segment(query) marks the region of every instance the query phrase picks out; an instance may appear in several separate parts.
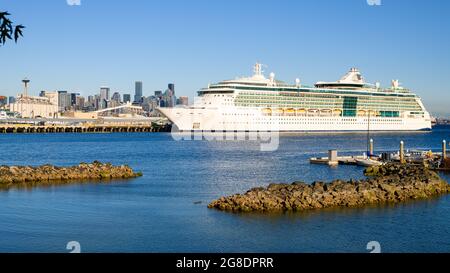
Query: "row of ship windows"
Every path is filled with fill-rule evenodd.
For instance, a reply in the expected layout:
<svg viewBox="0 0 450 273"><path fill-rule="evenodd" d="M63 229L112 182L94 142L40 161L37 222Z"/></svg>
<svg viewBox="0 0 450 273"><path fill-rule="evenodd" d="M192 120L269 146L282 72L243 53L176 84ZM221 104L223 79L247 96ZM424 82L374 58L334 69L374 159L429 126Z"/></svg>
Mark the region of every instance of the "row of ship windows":
<svg viewBox="0 0 450 273"><path fill-rule="evenodd" d="M379 118L370 119L371 124L372 122L376 123L378 122L383 123L388 122L392 122L396 123L397 122L401 122L401 119L397 119ZM232 114L222 113L222 115L226 116L256 116L253 114L235 114L237 113ZM293 117L285 116L280 119L292 121L294 120L298 120L298 117ZM344 117L344 121L349 122L357 122L359 121L357 119L353 118L345 118ZM367 123L369 119L364 119L360 121L359 122L360 123ZM339 121L343 120L343 118L341 117L336 117L335 120L339 120ZM259 118L257 117L256 120L267 120L267 118ZM257 116L258 116L260 115L256 115Z"/></svg>
<svg viewBox="0 0 450 273"><path fill-rule="evenodd" d="M367 125L367 123L357 122L350 123L348 122L259 122L261 121L253 122L227 122L225 121L220 123L225 124L255 124L253 123L260 124L271 124L275 125L280 124L294 124L313 125ZM393 125L401 125L404 123L400 122L381 122L383 123L378 123L384 125L388 124Z"/></svg>
<svg viewBox="0 0 450 273"><path fill-rule="evenodd" d="M297 96L301 95L312 96L329 96L335 94L337 95L335 96L357 96L361 97L370 96L384 97L393 98L413 98L416 96L413 94L404 94L374 93L372 92L368 94L363 93L359 92L353 92L349 90L341 91L323 90L317 89L313 91L315 92L308 92L308 90L300 90L306 93L285 93L282 95L287 96ZM252 90L254 92L240 92L240 94L245 95L260 95L262 94L273 95L277 96L279 94L263 93L258 93ZM275 90L280 92L287 91L281 89L279 90ZM320 94L319 92L326 93L324 94ZM272 92L274 91L269 91Z"/></svg>
<svg viewBox="0 0 450 273"><path fill-rule="evenodd" d="M315 96L307 97L296 97L274 96L244 96L240 95L236 97L238 98L236 99L247 99L274 100L313 100L334 101L344 101L344 99L343 98L331 97L313 97ZM416 102L415 99L393 99L379 98L375 97L373 98L359 98L358 101L363 101L365 102L370 101L391 102L397 102L401 103Z"/></svg>
<svg viewBox="0 0 450 273"><path fill-rule="evenodd" d="M341 104L341 105L345 102L342 100L331 100L309 99L296 100L292 99L250 99L238 98L234 101L237 103L241 102L254 103L272 103L276 102L293 103L316 103L337 104ZM414 101L401 102L385 101L358 101L357 104L359 105L363 104L364 105L378 105L382 104L397 105L411 105L418 106L418 103ZM356 102L353 103L356 104Z"/></svg>
<svg viewBox="0 0 450 273"><path fill-rule="evenodd" d="M241 95L237 96L238 99L242 98L247 99L267 99L272 100L277 99L292 100L296 100L303 99L301 100L316 99L322 99L330 101L331 100L338 100L342 101L345 99L343 98L329 96L325 97L325 96L318 97L318 96L290 96L269 95L265 96L255 95ZM358 101L379 101L400 102L415 102L415 98L388 98L372 97L364 98L360 97L362 98L358 98Z"/></svg>
<svg viewBox="0 0 450 273"><path fill-rule="evenodd" d="M269 100L265 101L245 100L244 100L236 100L235 103L238 104L265 104L263 105L272 104L288 104L303 105L307 104L308 105L312 104L331 105L343 105L343 103L342 102L338 102L332 101L334 102L318 101L274 101ZM345 105L371 106L382 106L387 105L395 107L415 107L420 108L420 106L416 103L406 103L398 104L400 103L378 102L374 102L364 103L358 102L360 103L348 104Z"/></svg>
<svg viewBox="0 0 450 273"><path fill-rule="evenodd" d="M421 111L422 109L418 107L410 107L406 106L396 107L385 105L386 106L372 107L366 107L368 108L361 107L355 108L346 108L344 109L351 110L365 110L367 109L379 111ZM336 106L330 105L321 105L317 104L311 105L298 105L286 104L284 105L277 105L277 107L292 108L309 108L313 109L314 108L335 108L339 109L343 105L334 105ZM274 105L252 104L238 104L235 106L240 107L271 107ZM232 106L234 104L223 104L226 105Z"/></svg>

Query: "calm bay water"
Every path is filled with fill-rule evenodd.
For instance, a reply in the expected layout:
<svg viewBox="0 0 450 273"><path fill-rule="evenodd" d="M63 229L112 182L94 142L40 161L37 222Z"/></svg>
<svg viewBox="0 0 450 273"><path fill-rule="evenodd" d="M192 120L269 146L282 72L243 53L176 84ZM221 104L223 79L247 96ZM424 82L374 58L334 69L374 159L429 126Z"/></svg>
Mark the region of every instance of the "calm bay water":
<svg viewBox="0 0 450 273"><path fill-rule="evenodd" d="M195 141L174 141L169 133L139 134L60 134L38 135L0 135L0 165L39 165L43 164L70 165L96 160L128 165L144 173L143 177L128 181L121 181L105 184L86 183L70 185L0 190L0 252L67 252L66 245L68 241L79 241L83 252L367 252L366 246L369 241L379 241L383 252L450 252L450 195L431 200L411 202L399 205L354 209L342 209L270 215L266 214L234 214L206 209L207 203L218 197L244 191L254 186L265 186L271 182L316 181L329 181L334 179L362 178L362 168L353 166L340 166L336 168L309 164L308 159L313 156L326 154L327 149L334 148L343 153L366 151L366 134L345 134L329 135L311 134L297 135L285 134L281 136L279 150L272 152L261 152L259 143L237 141L217 142ZM450 140L450 127L441 127L426 133L374 134L376 151L397 150L399 141L404 139L407 147L440 149L442 139Z"/></svg>

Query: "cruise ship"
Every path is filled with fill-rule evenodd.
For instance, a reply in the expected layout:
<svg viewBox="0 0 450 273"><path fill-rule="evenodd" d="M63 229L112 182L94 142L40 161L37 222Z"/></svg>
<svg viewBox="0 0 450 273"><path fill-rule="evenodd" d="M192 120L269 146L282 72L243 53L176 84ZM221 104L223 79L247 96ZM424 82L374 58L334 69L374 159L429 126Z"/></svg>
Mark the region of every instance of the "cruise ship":
<svg viewBox="0 0 450 273"><path fill-rule="evenodd" d="M165 116L181 131L208 131L212 132L233 131L329 132L334 131L408 131L431 130L431 118L419 97L406 88L401 87L398 80L393 80L391 88L381 88L379 83L373 84L366 83L359 70L354 67L339 80L334 82L318 82L313 86L303 86L298 78L292 85L275 79L275 74L271 73L268 78L264 76L261 64L257 63L254 67L254 76L238 78L231 80L225 80L215 84L211 84L199 91L197 100L191 106L167 108L162 107L157 109Z"/></svg>

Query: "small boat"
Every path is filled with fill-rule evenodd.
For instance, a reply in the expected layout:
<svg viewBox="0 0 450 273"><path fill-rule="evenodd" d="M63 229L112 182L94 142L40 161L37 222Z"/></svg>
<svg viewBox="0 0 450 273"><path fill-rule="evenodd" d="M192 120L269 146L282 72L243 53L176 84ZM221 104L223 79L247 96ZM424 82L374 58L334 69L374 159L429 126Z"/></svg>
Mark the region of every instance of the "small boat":
<svg viewBox="0 0 450 273"><path fill-rule="evenodd" d="M383 164L382 162L368 158L364 158L366 159L355 159L357 165L362 166L368 167L373 166L379 166Z"/></svg>

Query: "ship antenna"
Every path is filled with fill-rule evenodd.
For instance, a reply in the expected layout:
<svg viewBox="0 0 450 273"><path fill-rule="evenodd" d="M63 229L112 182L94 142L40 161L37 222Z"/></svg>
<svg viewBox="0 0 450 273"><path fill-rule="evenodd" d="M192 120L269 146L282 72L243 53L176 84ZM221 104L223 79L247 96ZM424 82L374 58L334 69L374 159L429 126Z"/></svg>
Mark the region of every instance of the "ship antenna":
<svg viewBox="0 0 450 273"><path fill-rule="evenodd" d="M262 73L262 71L261 64L257 62L254 67L254 71L255 75L261 75Z"/></svg>

